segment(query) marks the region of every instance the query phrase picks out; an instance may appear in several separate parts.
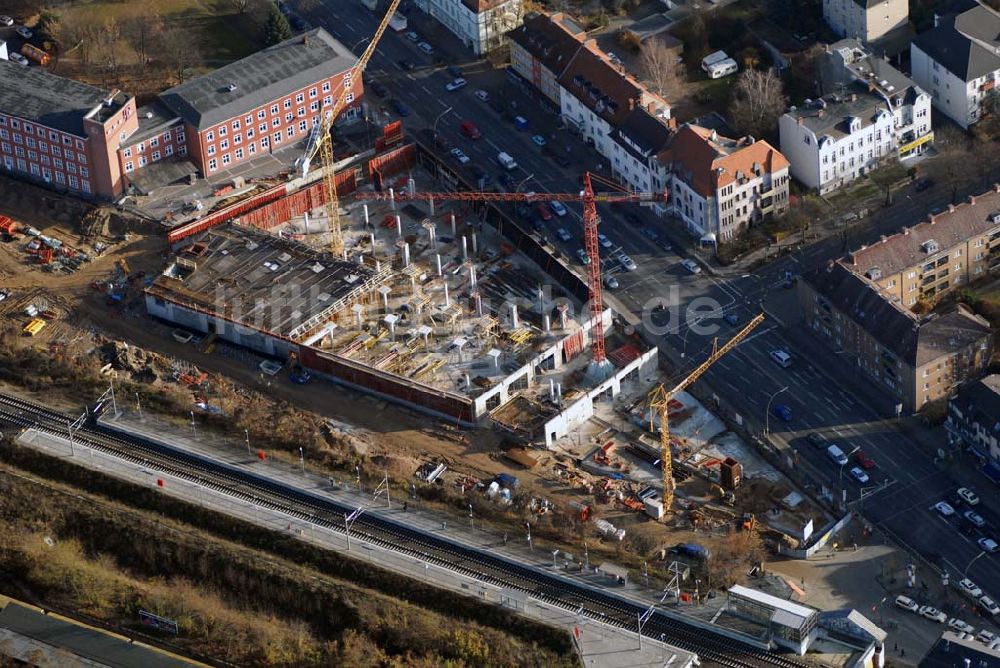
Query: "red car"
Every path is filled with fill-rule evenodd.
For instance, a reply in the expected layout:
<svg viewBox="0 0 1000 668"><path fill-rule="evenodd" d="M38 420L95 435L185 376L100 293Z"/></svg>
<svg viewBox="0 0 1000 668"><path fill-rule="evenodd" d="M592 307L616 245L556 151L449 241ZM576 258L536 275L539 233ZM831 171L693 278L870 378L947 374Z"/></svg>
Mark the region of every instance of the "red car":
<svg viewBox="0 0 1000 668"><path fill-rule="evenodd" d="M859 450L854 456L855 462L862 468L866 470L870 470L876 467L875 461L865 454L863 451Z"/></svg>
<svg viewBox="0 0 1000 668"><path fill-rule="evenodd" d="M550 209L547 205L543 204L539 204L536 208L537 211L542 220L547 222L553 219L553 215Z"/></svg>

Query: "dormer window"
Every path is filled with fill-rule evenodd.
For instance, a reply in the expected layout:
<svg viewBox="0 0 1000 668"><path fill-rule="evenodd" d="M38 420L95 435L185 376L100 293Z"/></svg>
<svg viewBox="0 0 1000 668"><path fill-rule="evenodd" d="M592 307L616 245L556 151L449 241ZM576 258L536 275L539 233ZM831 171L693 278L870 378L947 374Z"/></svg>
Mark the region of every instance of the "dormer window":
<svg viewBox="0 0 1000 668"><path fill-rule="evenodd" d="M926 254L931 255L939 252L939 243L932 239L925 241L922 245L922 249Z"/></svg>

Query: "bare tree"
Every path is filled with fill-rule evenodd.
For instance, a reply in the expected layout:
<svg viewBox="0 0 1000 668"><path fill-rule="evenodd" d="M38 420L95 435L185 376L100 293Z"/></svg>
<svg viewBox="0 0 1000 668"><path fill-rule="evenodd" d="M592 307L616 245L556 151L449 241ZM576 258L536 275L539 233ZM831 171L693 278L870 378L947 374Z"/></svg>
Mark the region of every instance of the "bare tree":
<svg viewBox="0 0 1000 668"><path fill-rule="evenodd" d="M730 116L736 128L742 132L757 137L774 131L779 117L786 109L786 101L781 80L772 69L760 70L749 69L741 74L736 84L729 110Z"/></svg>
<svg viewBox="0 0 1000 668"><path fill-rule="evenodd" d="M959 183L970 176L970 169L975 165L971 155L969 138L965 133L956 127L947 124L935 132L935 146L939 154L932 167L936 168L940 176L947 186L951 188L951 201L955 204Z"/></svg>
<svg viewBox="0 0 1000 668"><path fill-rule="evenodd" d="M200 61L200 55L196 46L181 29L175 28L163 35L161 50L164 66L178 83L182 83L190 74L190 70Z"/></svg>
<svg viewBox="0 0 1000 668"><path fill-rule="evenodd" d="M135 52L140 69L144 71L148 64L151 55L156 49L157 42L162 38L163 24L161 18L153 5L146 5L142 10L123 19L121 26L123 35Z"/></svg>
<svg viewBox="0 0 1000 668"><path fill-rule="evenodd" d="M232 4L237 11L241 15L246 13L252 0L231 0Z"/></svg>
<svg viewBox="0 0 1000 668"><path fill-rule="evenodd" d="M684 75L676 54L661 40L654 37L645 41L640 48L639 58L641 70L655 92L665 98L675 97L684 82Z"/></svg>
<svg viewBox="0 0 1000 668"><path fill-rule="evenodd" d="M98 42L102 27L96 16L82 12L76 20L66 23L63 29L63 35L62 56L74 52L78 52L81 64L86 67L90 65L92 52L99 46Z"/></svg>

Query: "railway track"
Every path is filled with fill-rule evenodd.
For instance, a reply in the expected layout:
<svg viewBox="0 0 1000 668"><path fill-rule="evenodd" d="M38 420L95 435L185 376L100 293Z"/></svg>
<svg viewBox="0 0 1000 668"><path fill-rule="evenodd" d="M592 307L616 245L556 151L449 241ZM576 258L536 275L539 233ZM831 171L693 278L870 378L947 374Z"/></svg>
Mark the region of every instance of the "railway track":
<svg viewBox="0 0 1000 668"><path fill-rule="evenodd" d="M363 514L352 522L352 537L422 560L492 585L521 591L536 599L634 632L645 609L636 604L557 576L524 566L508 559L427 534L373 514ZM354 507L307 493L298 489L147 440L119 432L92 423L74 432L74 442L134 463L339 532L345 532L344 517L354 511ZM642 625L642 635L652 638L663 638L665 642L698 655L700 660L732 668L753 668L771 666L782 668L803 668L808 665L785 655L768 651L669 617L656 610ZM68 416L12 396L0 394L0 420L22 428L32 428L58 436L65 436Z"/></svg>

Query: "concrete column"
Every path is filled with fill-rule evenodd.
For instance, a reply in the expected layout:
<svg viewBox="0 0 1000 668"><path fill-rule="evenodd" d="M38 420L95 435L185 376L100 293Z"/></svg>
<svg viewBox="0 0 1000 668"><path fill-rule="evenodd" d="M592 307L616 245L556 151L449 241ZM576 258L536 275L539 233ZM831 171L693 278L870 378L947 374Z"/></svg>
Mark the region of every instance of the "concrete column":
<svg viewBox="0 0 1000 668"><path fill-rule="evenodd" d="M437 273L438 277L442 276L442 267L441 258L440 254L436 254L435 257Z"/></svg>
<svg viewBox="0 0 1000 668"><path fill-rule="evenodd" d="M416 190L415 185L415 181L411 176L408 180L407 185L409 193L411 196L415 194Z"/></svg>
<svg viewBox="0 0 1000 668"><path fill-rule="evenodd" d="M366 228L370 225L369 209L367 204L364 204L363 207L364 220Z"/></svg>
<svg viewBox="0 0 1000 668"><path fill-rule="evenodd" d="M472 251L474 255L478 253L477 244L477 237L476 233L471 234L472 242Z"/></svg>
<svg viewBox="0 0 1000 668"><path fill-rule="evenodd" d="M432 197L429 201L429 207L430 215L432 218L435 214L435 201Z"/></svg>
<svg viewBox="0 0 1000 668"><path fill-rule="evenodd" d="M364 307L360 304L356 304L351 308L355 313L356 325L359 329L362 325L363 321L363 313ZM333 342L332 330L331 333L331 346Z"/></svg>
<svg viewBox="0 0 1000 668"><path fill-rule="evenodd" d="M463 236L462 239L462 257L463 261L468 260L467 237Z"/></svg>
<svg viewBox="0 0 1000 668"><path fill-rule="evenodd" d="M564 304L559 306L560 329L565 330L567 327L567 313L568 309L566 305Z"/></svg>
<svg viewBox="0 0 1000 668"><path fill-rule="evenodd" d="M457 234L456 218L453 212L450 217L451 225L451 233L453 237Z"/></svg>
<svg viewBox="0 0 1000 668"><path fill-rule="evenodd" d="M476 277L476 272L474 264L469 264L469 270L470 288L475 289L477 284Z"/></svg>
<svg viewBox="0 0 1000 668"><path fill-rule="evenodd" d="M444 304L445 308L450 307L450 303L449 288L448 284L445 281L444 286Z"/></svg>
<svg viewBox="0 0 1000 668"><path fill-rule="evenodd" d="M303 230L304 234L308 235L309 231L309 215L307 211L305 214L304 212L304 228Z"/></svg>
<svg viewBox="0 0 1000 668"><path fill-rule="evenodd" d="M511 319L511 325L512 329L517 329L519 326L519 320L517 307L516 303L510 303Z"/></svg>
<svg viewBox="0 0 1000 668"><path fill-rule="evenodd" d="M390 200L392 211L396 212L396 205L394 191L392 187L390 187L389 190Z"/></svg>
<svg viewBox="0 0 1000 668"><path fill-rule="evenodd" d="M483 312L481 295L478 291L474 291L472 295L474 300L477 316L482 316Z"/></svg>
<svg viewBox="0 0 1000 668"><path fill-rule="evenodd" d="M543 323L543 331L547 333L550 332L551 328L550 316L548 314L544 314L542 319Z"/></svg>
<svg viewBox="0 0 1000 668"><path fill-rule="evenodd" d="M402 247L403 266L408 268L410 261L410 257L409 244L405 242Z"/></svg>
<svg viewBox="0 0 1000 668"><path fill-rule="evenodd" d="M373 256L374 258L375 250L375 235L374 233L370 233L369 238L370 236L370 242Z"/></svg>
<svg viewBox="0 0 1000 668"><path fill-rule="evenodd" d="M396 218L396 223L397 235L398 237L402 237L401 217L397 214L395 218Z"/></svg>

